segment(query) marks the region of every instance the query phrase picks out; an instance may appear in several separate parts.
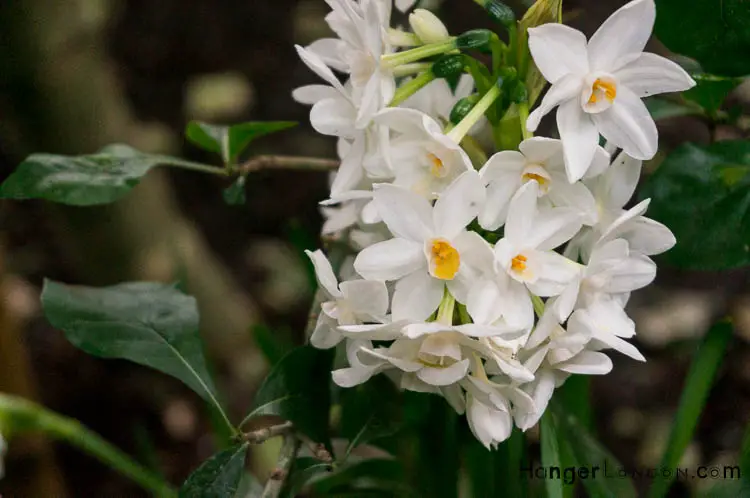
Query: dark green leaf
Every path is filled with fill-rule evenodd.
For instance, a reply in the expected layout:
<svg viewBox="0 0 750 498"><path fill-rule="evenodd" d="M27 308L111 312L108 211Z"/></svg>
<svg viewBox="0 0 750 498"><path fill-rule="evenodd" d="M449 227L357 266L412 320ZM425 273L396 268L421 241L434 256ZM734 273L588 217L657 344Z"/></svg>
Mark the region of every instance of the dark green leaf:
<svg viewBox="0 0 750 498"><path fill-rule="evenodd" d="M550 410L546 410L541 420L541 463L544 468L548 468L552 467L563 468L562 460L558 442L558 435L556 425L553 414ZM560 479L548 479L545 479L545 486L547 493L547 498L563 498L564 494L563 489L563 481Z"/></svg>
<svg viewBox="0 0 750 498"><path fill-rule="evenodd" d="M641 193L641 198L652 198L647 216L667 225L675 234L678 244L663 256L671 264L684 268L707 270L721 270L750 264L750 173L750 141L724 141L704 147L693 144L686 144L673 151L646 183Z"/></svg>
<svg viewBox="0 0 750 498"><path fill-rule="evenodd" d="M296 429L305 434L316 442L324 443L330 451L330 444L328 432L328 424L330 405L330 385L333 350L319 350L309 346L302 346L290 352L273 368L257 392L252 410L246 419L261 415L277 415L293 423Z"/></svg>
<svg viewBox="0 0 750 498"><path fill-rule="evenodd" d="M617 475L617 469L622 468L618 460L591 435L584 426L579 423L573 415L566 413L562 406L554 398L548 410L553 410L554 421L561 437L560 444L566 446L578 467L586 467L591 471L596 467L596 472L589 472L586 477L579 480L586 488L589 498L635 498L637 494L632 480L625 476Z"/></svg>
<svg viewBox="0 0 750 498"><path fill-rule="evenodd" d="M724 76L742 76L750 74L750 30L746 29L750 21L750 4L745 0L656 0L657 10L655 29L656 35L671 51L691 57L697 60L707 72Z"/></svg>
<svg viewBox="0 0 750 498"><path fill-rule="evenodd" d="M323 474L330 473L332 469L330 464L321 462L320 460L310 457L301 457L296 459L293 465L291 473L285 484L281 497L292 498L297 497L300 491L314 478Z"/></svg>
<svg viewBox="0 0 750 498"><path fill-rule="evenodd" d="M343 391L341 395L342 399L342 435L350 441L345 454L344 459L348 457L353 448L382 437L393 435L401 428L403 419L401 395L391 380L383 376L376 376L364 384Z"/></svg>
<svg viewBox="0 0 750 498"><path fill-rule="evenodd" d="M188 478L180 489L179 498L233 498L236 493L243 477L248 444L238 444L218 453L207 460L194 472Z"/></svg>
<svg viewBox="0 0 750 498"><path fill-rule="evenodd" d="M516 428L513 428L510 438L498 445L494 453L494 463L495 487L500 486L507 491L508 496L512 496L522 498L527 498L529 495L528 485L529 481L520 469L530 467L527 456L525 455L526 445L526 441L525 434Z"/></svg>
<svg viewBox="0 0 750 498"><path fill-rule="evenodd" d="M692 438L718 369L723 360L726 349L733 332L731 323L727 321L722 321L713 326L706 335L692 363L686 379L668 443L661 461L661 468L676 468ZM649 496L653 498L665 497L675 473L669 473L669 479L661 473L657 473L651 487Z"/></svg>
<svg viewBox="0 0 750 498"><path fill-rule="evenodd" d="M250 329L256 344L259 348L268 362L273 366L277 364L284 356L295 347L291 340L288 333L283 334L278 331L273 330L264 324L256 324Z"/></svg>
<svg viewBox="0 0 750 498"><path fill-rule="evenodd" d="M697 83L696 87L682 93L682 95L687 99L697 103L710 114L714 113L722 107L724 101L731 91L732 91L744 81L740 78L732 78L716 76L709 74L695 74L693 77Z"/></svg>
<svg viewBox="0 0 750 498"><path fill-rule="evenodd" d="M67 156L44 154L35 154L26 159L0 187L0 198L25 199L37 198L77 206L86 206L110 203L122 197L138 184L143 176L152 168L165 161L163 157L144 154L126 145L112 145L95 154L79 156Z"/></svg>
<svg viewBox="0 0 750 498"><path fill-rule="evenodd" d="M402 464L396 460L375 458L363 460L345 465L329 476L315 481L310 485L314 496L348 496L352 493L379 492L379 496L414 498L420 496L405 483L405 474Z"/></svg>
<svg viewBox="0 0 750 498"><path fill-rule="evenodd" d="M46 280L41 298L45 315L52 325L62 330L71 343L88 353L98 357L126 359L161 371L181 380L204 398L217 405L213 383L207 371L198 329L199 321L197 306L195 299L180 292L172 286L158 283L125 283L110 287L98 288L69 285Z"/></svg>
<svg viewBox="0 0 750 498"><path fill-rule="evenodd" d="M253 475L248 472L244 472L239 484L237 493L235 494L234 498L260 498L264 490L264 486Z"/></svg>
<svg viewBox="0 0 750 498"><path fill-rule="evenodd" d="M187 125L186 135L189 140L205 150L219 154L227 164L235 161L252 141L263 136L296 126L296 122L250 122L229 126L222 126L209 124L196 121L192 121Z"/></svg>
<svg viewBox="0 0 750 498"><path fill-rule="evenodd" d="M246 202L246 192L245 188L246 178L245 176L241 176L223 191L223 200L229 205L244 205Z"/></svg>
<svg viewBox="0 0 750 498"><path fill-rule="evenodd" d="M694 105L682 104L658 97L651 97L644 100L645 103L652 117L656 121L677 117L693 115L699 115L703 114L701 109Z"/></svg>

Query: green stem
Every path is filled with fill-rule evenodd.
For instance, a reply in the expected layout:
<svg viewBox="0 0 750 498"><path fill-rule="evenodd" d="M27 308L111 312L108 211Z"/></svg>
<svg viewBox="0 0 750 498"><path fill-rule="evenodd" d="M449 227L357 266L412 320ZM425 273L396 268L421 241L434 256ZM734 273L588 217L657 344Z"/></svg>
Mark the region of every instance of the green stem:
<svg viewBox="0 0 750 498"><path fill-rule="evenodd" d="M532 294L531 296L534 310L538 317L541 317L543 314L545 309L545 305L541 298L538 296Z"/></svg>
<svg viewBox="0 0 750 498"><path fill-rule="evenodd" d="M487 162L488 158L486 153L478 141L473 137L468 135L463 138L460 144L471 160L476 169L479 169Z"/></svg>
<svg viewBox="0 0 750 498"><path fill-rule="evenodd" d="M176 497L176 493L171 486L136 462L130 457L112 445L97 434L86 428L77 421L52 412L32 402L10 395L0 394L0 417L4 432L12 434L12 431L37 430L55 439L64 441L91 455L118 472L134 481L144 489L149 491L158 497L171 498Z"/></svg>
<svg viewBox="0 0 750 498"><path fill-rule="evenodd" d="M422 59L436 55L439 55L452 50L456 48L456 38L452 37L444 41L432 44L425 45L412 49L382 56L381 63L384 67L395 68L401 65L416 62Z"/></svg>
<svg viewBox="0 0 750 498"><path fill-rule="evenodd" d="M457 143L460 143L469 131L479 120L501 94L501 90L497 85L493 85L474 107L447 135Z"/></svg>
<svg viewBox="0 0 750 498"><path fill-rule="evenodd" d="M389 105L391 107L396 107L435 79L436 77L431 70L423 73L399 87Z"/></svg>
<svg viewBox="0 0 750 498"><path fill-rule="evenodd" d="M504 61L504 56L506 51L506 47L497 35L498 34L493 33L490 43L490 47L492 55L492 72L494 77L497 77L500 69L503 65Z"/></svg>
<svg viewBox="0 0 750 498"><path fill-rule="evenodd" d="M208 165L166 156L158 156L164 165L176 167L188 170L211 174L219 176L230 176L230 172L223 168Z"/></svg>
<svg viewBox="0 0 750 498"><path fill-rule="evenodd" d="M398 78L399 77L409 76L415 74L420 73L424 71L428 71L432 67L432 63L411 63L398 66L393 72L394 76Z"/></svg>
<svg viewBox="0 0 750 498"><path fill-rule="evenodd" d="M518 111L520 122L520 126L523 139L526 140L534 136L532 132L528 131L526 124L529 116L529 102L523 102L518 105Z"/></svg>
<svg viewBox="0 0 750 498"><path fill-rule="evenodd" d="M448 325L453 325L453 314L456 302L454 297L450 293L446 286L443 298L438 309L436 321L443 324Z"/></svg>

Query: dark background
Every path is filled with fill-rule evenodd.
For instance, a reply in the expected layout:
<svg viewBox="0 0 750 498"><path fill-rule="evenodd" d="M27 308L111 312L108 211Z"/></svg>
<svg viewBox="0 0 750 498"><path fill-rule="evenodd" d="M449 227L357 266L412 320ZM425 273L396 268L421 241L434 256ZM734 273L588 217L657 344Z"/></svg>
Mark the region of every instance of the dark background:
<svg viewBox="0 0 750 498"><path fill-rule="evenodd" d="M302 250L316 247L321 221L317 203L326 197L327 175L313 172L259 172L248 179L246 206L225 206L220 195L227 182L188 171L156 170L124 200L110 207L70 208L39 202L0 202L0 390L30 398L81 421L141 461L161 470L172 483L179 483L216 448L202 401L177 381L128 362L97 360L72 347L40 314L38 298L43 277L95 286L135 280L183 281L200 302L203 338L233 419L242 418L267 367L255 339L271 336L278 345L300 343L312 294L311 275ZM323 18L328 8L322 0L16 0L0 3L0 170L3 179L31 152L86 154L112 142L128 143L142 150L169 153L211 163L217 160L186 143L181 132L192 118L221 124L253 120L296 120L301 126L255 143L250 152L332 157L335 140L314 134L306 122L308 110L292 101L291 89L316 80L297 59L292 43L306 44L327 33ZM750 349L750 300L746 272L720 275L680 273L661 266L658 283L633 297L630 310L639 325L639 345L649 361L644 365L614 355L615 371L593 381L593 407L598 435L623 463L632 468L658 465L696 340L705 332L713 317L731 310L739 333L729 351L684 464L690 466L734 463L750 404ZM77 450L30 436L12 440L0 491L7 496L142 496L142 490ZM624 1L578 0L565 2L566 19L589 34ZM736 129L710 130L698 121L683 118L662 123L662 147L669 149L684 140L708 142L710 132L736 138ZM471 0L445 0L439 12L452 33L491 25ZM260 477L268 474L271 446L254 450L250 465ZM675 484L674 496L682 496L701 482ZM743 105L742 88L733 99Z"/></svg>

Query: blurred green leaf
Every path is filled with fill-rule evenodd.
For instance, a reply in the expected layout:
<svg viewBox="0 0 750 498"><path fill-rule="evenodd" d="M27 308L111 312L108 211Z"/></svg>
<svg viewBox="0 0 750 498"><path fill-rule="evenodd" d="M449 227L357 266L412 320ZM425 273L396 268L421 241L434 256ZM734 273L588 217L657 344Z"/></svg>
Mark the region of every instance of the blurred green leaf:
<svg viewBox="0 0 750 498"><path fill-rule="evenodd" d="M252 326L251 331L256 344L259 348L265 357L272 366L277 364L287 353L294 349L294 345L289 338L289 334L282 334L275 330L264 324L256 324Z"/></svg>
<svg viewBox="0 0 750 498"><path fill-rule="evenodd" d="M687 376L668 443L661 462L661 468L674 468L678 466L684 452L692 439L718 369L723 360L725 352L733 332L731 322L723 321L714 325L708 332L694 358ZM673 473L669 473L669 477L665 478L660 472L656 474L649 493L650 498L660 498L665 496L674 477Z"/></svg>
<svg viewBox="0 0 750 498"><path fill-rule="evenodd" d="M288 478L282 491L281 496L285 498L295 498L312 479L322 474L332 472L332 466L327 463L323 463L318 459L310 457L301 457L296 459L293 465L292 470Z"/></svg>
<svg viewBox="0 0 750 498"><path fill-rule="evenodd" d="M700 108L693 106L679 103L659 97L652 97L644 99L644 102L652 117L656 121L677 117L693 115L699 115L703 114Z"/></svg>
<svg viewBox="0 0 750 498"><path fill-rule="evenodd" d="M233 163L251 142L263 136L287 129L296 126L297 122L250 122L229 126L220 126L196 121L192 121L187 125L186 136L191 142L205 150L220 154L225 164Z"/></svg>
<svg viewBox="0 0 750 498"><path fill-rule="evenodd" d="M244 420L261 415L276 415L293 423L295 428L316 442L323 443L331 451L328 428L330 404L330 391L331 365L333 357L333 350L319 350L309 346L302 346L293 350L277 363L266 378L256 394L252 410Z"/></svg>
<svg viewBox="0 0 750 498"><path fill-rule="evenodd" d="M312 496L378 496L396 498L416 498L421 496L405 482L405 473L402 465L399 461L392 459L373 458L349 463L341 467L330 476L315 481L311 484Z"/></svg>
<svg viewBox="0 0 750 498"><path fill-rule="evenodd" d="M587 478L581 478L580 481L585 487L589 497L594 498L635 498L637 494L631 479L620 475L613 475L606 473L606 468L617 469L622 467L618 460L598 441L585 428L574 416L566 412L562 405L553 398L548 409L552 411L559 434L561 446L566 446L578 467L599 468L596 472L590 473Z"/></svg>
<svg viewBox="0 0 750 498"><path fill-rule="evenodd" d="M462 448L463 464L469 483L470 491L469 496L473 498L494 498L500 494L497 490L499 485L501 489L505 489L505 483L501 483L496 479L494 465L494 457L493 452L484 447L466 427L462 437L464 444Z"/></svg>
<svg viewBox="0 0 750 498"><path fill-rule="evenodd" d="M558 435L555 421L551 410L546 410L541 419L541 463L544 468L556 467L561 468L565 467L562 463L558 442ZM545 486L547 493L547 498L563 498L564 494L563 489L563 483L562 479L553 479L549 478L545 480Z"/></svg>
<svg viewBox="0 0 750 498"><path fill-rule="evenodd" d="M206 367L199 331L199 317L195 299L180 292L171 285L143 282L121 284L109 287L97 288L71 285L45 280L41 298L44 314L53 326L63 331L70 342L87 353L100 357L124 359L153 368L179 379L221 411L213 384Z"/></svg>
<svg viewBox="0 0 750 498"><path fill-rule="evenodd" d="M245 461L248 447L248 443L235 445L216 454L207 460L194 472L189 476L180 489L179 498L232 498L236 494L244 474Z"/></svg>
<svg viewBox="0 0 750 498"><path fill-rule="evenodd" d="M509 496L524 498L529 496L529 491L528 487L529 481L521 471L522 468L527 468L531 465L525 455L526 447L526 441L525 434L521 431L514 427L510 437L505 441L499 444L495 451L494 460L495 487L501 486L507 492Z"/></svg>
<svg viewBox="0 0 750 498"><path fill-rule="evenodd" d="M719 270L750 265L750 173L750 141L723 141L704 147L690 143L682 145L671 153L648 180L641 192L641 198L652 198L647 216L667 225L674 233L677 239L677 245L663 256L670 264L683 268L706 270Z"/></svg>
<svg viewBox="0 0 750 498"><path fill-rule="evenodd" d="M721 108L727 96L738 86L743 82L742 78L736 78L722 77L709 74L694 74L693 77L697 84L695 87L682 93L683 97L697 103L711 115Z"/></svg>
<svg viewBox="0 0 750 498"><path fill-rule="evenodd" d="M240 176L227 188L223 192L223 198L226 204L235 206L244 205L246 202L246 192L245 188L246 180L246 176Z"/></svg>
<svg viewBox="0 0 750 498"><path fill-rule="evenodd" d="M0 187L0 197L11 199L26 199L37 198L77 206L86 206L110 203L122 197L138 184L143 176L152 168L165 161L163 157L144 154L126 145L112 145L95 154L78 156L68 156L44 154L35 154L26 159Z"/></svg>
<svg viewBox="0 0 750 498"><path fill-rule="evenodd" d="M365 444L378 438L385 437L395 434L403 425L402 401L398 390L391 380L384 376L375 376L367 382L358 386L342 391L342 436L350 440L343 459L347 459L352 449L361 444Z"/></svg>
<svg viewBox="0 0 750 498"><path fill-rule="evenodd" d="M750 22L750 4L745 0L689 0L656 0L657 10L655 32L658 38L673 52L691 57L697 60L707 72L724 76L742 76L750 74L750 30L746 29Z"/></svg>

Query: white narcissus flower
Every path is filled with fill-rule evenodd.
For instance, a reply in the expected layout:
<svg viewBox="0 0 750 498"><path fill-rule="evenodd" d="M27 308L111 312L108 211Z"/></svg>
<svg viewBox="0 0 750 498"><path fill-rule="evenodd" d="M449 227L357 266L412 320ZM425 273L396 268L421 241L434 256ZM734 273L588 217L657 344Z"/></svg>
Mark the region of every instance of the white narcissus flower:
<svg viewBox="0 0 750 498"><path fill-rule="evenodd" d="M446 124L450 122L450 115L453 108L458 101L470 95L474 89L474 82L472 77L464 73L459 80L454 92L444 78L436 79L418 91L403 102L400 107L412 109L425 113L430 117L437 122ZM483 124L484 119L480 121L477 126Z"/></svg>
<svg viewBox="0 0 750 498"><path fill-rule="evenodd" d="M537 109L530 115L526 124L528 131L535 131L542 117L557 106L557 125L564 147L565 163L570 179L581 179L592 161L601 134L607 141L621 148L630 156L644 160L654 157L658 146L658 133L654 122L642 101L643 97L669 92L684 91L694 86L695 82L680 66L658 55L642 52L653 30L656 13L654 0L634 0L617 11L605 21L588 42L581 32L561 24L546 24L529 30L529 48L537 66L545 78L552 86Z"/></svg>
<svg viewBox="0 0 750 498"><path fill-rule="evenodd" d="M563 146L560 140L541 137L533 137L522 142L519 146L519 151L501 151L491 157L480 171L480 175L488 186L487 204L479 216L479 223L484 229L495 230L504 224L510 200L522 185L533 180L539 184L538 195L551 206L576 208L580 213L583 223L592 224L597 220L594 196L583 183L567 178L563 157ZM600 173L609 166L609 157L605 150L599 147L590 171Z"/></svg>
<svg viewBox="0 0 750 498"><path fill-rule="evenodd" d="M496 244L494 250L495 265L494 273L473 285L468 298L467 308L473 316L483 317L483 322L500 313L510 325L531 329L534 316L530 292L541 297L555 296L563 292L568 284L575 279L580 269L579 265L552 250L568 241L581 227L580 215L571 208L551 208L540 210L536 207L539 186L536 181L529 181L521 187L511 200L503 239Z"/></svg>
<svg viewBox="0 0 750 498"><path fill-rule="evenodd" d="M419 0L395 0L395 5L397 9L401 12L405 12L415 5L418 1Z"/></svg>
<svg viewBox="0 0 750 498"><path fill-rule="evenodd" d="M619 238L627 240L630 252L650 256L665 252L675 245L676 240L670 229L660 223L643 216L651 200L646 199L628 210L623 209L635 191L640 177L642 162L629 156L625 152L621 152L606 172L594 178L584 181L594 196L598 210L598 221L591 228L585 227L571 242L565 250L565 255L574 260L580 258L586 262L595 246Z"/></svg>
<svg viewBox="0 0 750 498"><path fill-rule="evenodd" d="M473 169L471 161L463 149L444 133L441 126L426 114L412 109L391 108L381 111L375 118L376 123L389 128L400 135L391 140L386 152L392 165L395 177L394 184L410 190L427 199L436 199L460 174Z"/></svg>
<svg viewBox="0 0 750 498"><path fill-rule="evenodd" d="M352 280L339 283L328 260L321 250L314 251L305 251L313 263L317 279L321 288L330 300L322 304L322 312L319 316L317 324L310 338L310 342L314 347L325 349L332 347L339 343L343 337L337 329L339 325L349 325L360 324L364 322L384 322L388 310L389 298L387 288L383 282L362 280Z"/></svg>
<svg viewBox="0 0 750 498"><path fill-rule="evenodd" d="M393 320L398 321L404 319L418 321L425 320L438 308L446 286L458 300L463 300L473 276L471 264L475 248L484 242L477 233L466 231L467 225L476 217L485 199L485 189L476 171L467 171L451 184L433 206L424 198L399 187L391 185L381 185L374 191L374 200L383 220L393 235L393 239L371 245L359 253L354 264L356 271L368 280L396 281L392 304Z"/></svg>

